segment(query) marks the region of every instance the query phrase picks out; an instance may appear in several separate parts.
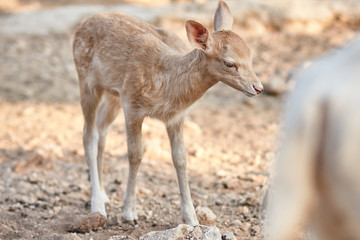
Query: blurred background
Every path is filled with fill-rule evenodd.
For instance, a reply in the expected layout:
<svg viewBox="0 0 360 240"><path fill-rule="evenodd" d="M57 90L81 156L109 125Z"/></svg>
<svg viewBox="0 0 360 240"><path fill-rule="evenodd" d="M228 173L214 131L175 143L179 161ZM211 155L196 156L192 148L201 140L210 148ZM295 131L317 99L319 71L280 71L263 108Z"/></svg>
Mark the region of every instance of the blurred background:
<svg viewBox="0 0 360 240"><path fill-rule="evenodd" d="M179 213L179 194L165 129L159 121L147 119L144 124L143 131L146 152L138 175L139 227L133 228L121 224L121 202L125 189L127 173L127 161L123 114L119 115L108 136L105 157L105 186L112 203L108 208L109 218L106 228L92 233L72 235L66 232L65 224L72 215L90 212L85 203L90 199L90 187L82 144L83 119L79 103L79 93L76 72L72 57L72 40L76 27L84 20L96 12L117 11L137 17L155 25L175 32L187 43L184 22L188 19L198 20L212 30L212 23L217 0L73 0L0 0L0 218L0 238L7 239L104 239L116 234L138 237L148 232L173 227L182 222ZM307 65L311 59L343 44L355 36L360 25L360 0L227 0L235 20L233 30L241 36L252 51L254 69L265 86L265 93L258 97L248 98L241 93L221 83L213 87L192 109L186 118L185 135L191 189L195 206L209 207L216 215L215 225L223 232L232 232L239 239L257 239L261 237L261 206L269 175L268 171L276 149L279 124L285 99L295 83L293 79L297 71Z"/></svg>

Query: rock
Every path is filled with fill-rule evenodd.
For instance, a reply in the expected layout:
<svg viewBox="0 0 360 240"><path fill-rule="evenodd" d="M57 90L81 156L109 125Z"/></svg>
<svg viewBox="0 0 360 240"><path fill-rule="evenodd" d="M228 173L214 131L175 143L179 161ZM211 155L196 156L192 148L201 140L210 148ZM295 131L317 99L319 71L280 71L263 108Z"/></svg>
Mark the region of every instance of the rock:
<svg viewBox="0 0 360 240"><path fill-rule="evenodd" d="M36 203L37 202L37 198L32 194L29 194L29 196L22 195L18 195L14 197L17 202L25 206L32 205Z"/></svg>
<svg viewBox="0 0 360 240"><path fill-rule="evenodd" d="M145 196L150 196L154 194L153 191L149 190L151 189L145 188L138 188L137 191L137 195L147 197Z"/></svg>
<svg viewBox="0 0 360 240"><path fill-rule="evenodd" d="M242 228L247 231L250 232L250 230L251 226L252 226L250 222L245 222L244 221L243 226Z"/></svg>
<svg viewBox="0 0 360 240"><path fill-rule="evenodd" d="M226 232L222 234L221 239L224 240L237 240L235 236L232 232Z"/></svg>
<svg viewBox="0 0 360 240"><path fill-rule="evenodd" d="M195 157L199 158L203 157L205 152L203 148L202 147L198 147L200 148L197 148L194 154Z"/></svg>
<svg viewBox="0 0 360 240"><path fill-rule="evenodd" d="M245 215L248 215L250 212L249 208L247 206L243 206L242 208L241 206L241 213Z"/></svg>
<svg viewBox="0 0 360 240"><path fill-rule="evenodd" d="M7 208L7 211L12 212L14 212L18 210L22 210L23 209L23 205L20 204L20 203L16 203L12 205Z"/></svg>
<svg viewBox="0 0 360 240"><path fill-rule="evenodd" d="M240 239L249 239L249 237L247 231L243 230L245 229L239 228L235 230L235 235Z"/></svg>
<svg viewBox="0 0 360 240"><path fill-rule="evenodd" d="M256 225L254 226L252 226L249 230L251 236L256 236L260 233L261 229L260 226Z"/></svg>
<svg viewBox="0 0 360 240"><path fill-rule="evenodd" d="M216 207L217 206L219 206L223 205L223 202L219 199L217 199L215 202Z"/></svg>
<svg viewBox="0 0 360 240"><path fill-rule="evenodd" d="M228 180L224 180L222 183L222 184L224 188L224 189L228 189L232 190L237 189L241 186L239 186L239 181L236 179L226 179Z"/></svg>
<svg viewBox="0 0 360 240"><path fill-rule="evenodd" d="M242 224L242 223L239 219L235 219L235 220L231 222L231 225L237 227L235 228L239 228Z"/></svg>
<svg viewBox="0 0 360 240"><path fill-rule="evenodd" d="M209 240L221 240L221 236L220 232L218 228L213 226L214 227L202 226L204 225L190 226L185 224L181 224L174 228L165 230L166 231L151 232L139 238L139 240L167 240L186 239Z"/></svg>
<svg viewBox="0 0 360 240"><path fill-rule="evenodd" d="M196 209L196 213L200 224L210 226L214 226L215 224L216 216L210 208L198 206Z"/></svg>
<svg viewBox="0 0 360 240"><path fill-rule="evenodd" d="M136 239L130 236L113 236L108 239L109 240L134 240Z"/></svg>
<svg viewBox="0 0 360 240"><path fill-rule="evenodd" d="M284 79L283 79L279 76L275 75L270 79L268 83L264 83L264 91L267 95L276 96L282 95L283 93L287 92L288 88L288 86L285 81Z"/></svg>
<svg viewBox="0 0 360 240"><path fill-rule="evenodd" d="M68 224L66 228L67 231L70 232L86 233L91 231L95 231L104 226L105 222L105 218L99 213L92 213L94 214L83 215L75 218L73 222Z"/></svg>

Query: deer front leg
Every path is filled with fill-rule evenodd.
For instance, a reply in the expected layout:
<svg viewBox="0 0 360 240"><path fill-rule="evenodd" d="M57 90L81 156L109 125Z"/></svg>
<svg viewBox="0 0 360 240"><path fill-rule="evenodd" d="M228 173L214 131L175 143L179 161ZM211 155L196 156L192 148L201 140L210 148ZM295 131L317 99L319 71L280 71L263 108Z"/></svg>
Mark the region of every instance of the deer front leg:
<svg viewBox="0 0 360 240"><path fill-rule="evenodd" d="M136 192L135 194L136 186L136 177L143 153L142 137L141 130L143 119L139 119L128 116L125 112L127 136L128 151L129 169L128 179L126 192L124 196L123 205L123 221L136 223L137 219L138 219L136 209Z"/></svg>
<svg viewBox="0 0 360 240"><path fill-rule="evenodd" d="M185 223L189 225L198 225L199 223L193 206L189 187L187 174L186 170L187 164L185 147L183 139L183 125L184 119L176 123L167 126L167 130L171 145L173 162L176 169L180 191L181 197L181 209L182 217Z"/></svg>

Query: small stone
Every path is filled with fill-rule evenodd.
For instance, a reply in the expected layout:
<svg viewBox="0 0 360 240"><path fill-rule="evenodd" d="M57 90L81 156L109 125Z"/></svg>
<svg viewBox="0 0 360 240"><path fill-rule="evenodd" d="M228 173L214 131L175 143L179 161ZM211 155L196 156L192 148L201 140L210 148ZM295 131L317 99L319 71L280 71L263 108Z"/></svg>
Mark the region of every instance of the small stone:
<svg viewBox="0 0 360 240"><path fill-rule="evenodd" d="M222 184L225 189L228 189L233 190L239 188L239 183L238 181L233 179L229 179L229 180L223 182Z"/></svg>
<svg viewBox="0 0 360 240"><path fill-rule="evenodd" d="M57 206L53 207L53 210L55 214L57 214L61 211L62 207L60 206Z"/></svg>
<svg viewBox="0 0 360 240"><path fill-rule="evenodd" d="M248 207L247 206L243 206L242 208L241 206L241 210L242 214L246 215L250 213L250 211Z"/></svg>
<svg viewBox="0 0 360 240"><path fill-rule="evenodd" d="M216 216L211 209L210 209L206 207L202 207L200 206L196 208L196 213L200 224L210 226L214 226L215 224Z"/></svg>
<svg viewBox="0 0 360 240"><path fill-rule="evenodd" d="M242 229L238 228L240 229L236 229L235 231L235 235L240 239L248 239L248 235L247 232Z"/></svg>
<svg viewBox="0 0 360 240"><path fill-rule="evenodd" d="M14 212L18 210L22 210L23 208L23 207L20 203L16 203L12 205L7 208L7 211L12 212Z"/></svg>
<svg viewBox="0 0 360 240"><path fill-rule="evenodd" d="M27 180L28 180L29 183L33 184L37 184L41 182L42 180L40 176L36 173L34 173L30 175Z"/></svg>
<svg viewBox="0 0 360 240"><path fill-rule="evenodd" d="M232 220L231 225L236 227L240 227L242 223L239 219L237 219L233 221Z"/></svg>
<svg viewBox="0 0 360 240"><path fill-rule="evenodd" d="M201 229L200 226L195 226L193 231L191 232L192 238L190 239L201 239L201 238L203 234Z"/></svg>
<svg viewBox="0 0 360 240"><path fill-rule="evenodd" d="M121 185L122 184L122 180L120 178L116 178L114 181L115 184L117 185Z"/></svg>
<svg viewBox="0 0 360 240"><path fill-rule="evenodd" d="M202 226L204 225L190 226L185 224L181 224L177 226L177 227L163 231L152 232L148 233L145 235L140 237L139 240L157 240L161 239L161 240L184 239L188 239L211 240L221 240L221 235L219 229L216 227Z"/></svg>
<svg viewBox="0 0 360 240"><path fill-rule="evenodd" d="M255 236L260 233L260 226L255 225L253 226L249 229L249 232L251 236Z"/></svg>
<svg viewBox="0 0 360 240"><path fill-rule="evenodd" d="M140 188L137 190L137 194L140 195L145 196L149 196L153 195L153 193L150 189L144 188Z"/></svg>
<svg viewBox="0 0 360 240"><path fill-rule="evenodd" d="M227 232L223 233L221 237L222 239L223 240L237 240L235 236L232 232Z"/></svg>
<svg viewBox="0 0 360 240"><path fill-rule="evenodd" d="M108 239L109 240L134 240L136 239L130 236L113 236Z"/></svg>
<svg viewBox="0 0 360 240"><path fill-rule="evenodd" d="M152 222L152 227L156 227L158 224L159 223L155 220L153 221Z"/></svg>
<svg viewBox="0 0 360 240"><path fill-rule="evenodd" d="M221 200L217 199L215 202L216 207L217 206L219 206L223 205L223 202Z"/></svg>
<svg viewBox="0 0 360 240"><path fill-rule="evenodd" d="M245 222L243 225L244 230L249 231L250 231L251 225L251 223L249 222Z"/></svg>
<svg viewBox="0 0 360 240"><path fill-rule="evenodd" d="M25 207L29 205L34 204L37 202L37 198L33 195L32 194L28 196L23 195L19 195L15 197L17 202L25 206Z"/></svg>

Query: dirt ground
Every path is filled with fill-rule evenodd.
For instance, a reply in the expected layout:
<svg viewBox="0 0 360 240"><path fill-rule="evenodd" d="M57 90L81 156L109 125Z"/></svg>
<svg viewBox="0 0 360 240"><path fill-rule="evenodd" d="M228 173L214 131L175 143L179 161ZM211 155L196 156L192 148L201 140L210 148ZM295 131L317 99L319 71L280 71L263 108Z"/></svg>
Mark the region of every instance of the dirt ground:
<svg viewBox="0 0 360 240"><path fill-rule="evenodd" d="M146 119L143 128L143 137L146 148L143 161L138 174L137 188L139 224L134 226L121 222L123 196L125 191L128 165L125 136L124 117L120 114L108 134L104 165L105 187L111 202L107 207L108 217L105 227L97 231L84 234L66 233L66 225L72 220L74 215L89 213L90 187L82 143L83 116L80 109L76 77L69 69L73 67L69 35L50 35L45 38L19 35L16 39L0 35L0 87L0 239L106 239L115 235L139 237L149 232L175 227L182 222L180 214L180 200L175 171L171 161L170 149L165 129L162 123L156 120ZM251 99L219 82L192 108L187 117L184 134L187 151L190 186L195 207L200 206L209 207L216 215L216 226L223 232L233 232L237 239L260 239L262 204L269 177L269 168L275 155L281 115L285 96L270 96L265 94ZM289 34L282 32L268 32L262 35L243 37L253 51L254 59L254 69L265 83L276 77L285 78L295 66L351 39L355 33L355 28L334 24L321 34L309 36Z"/></svg>

